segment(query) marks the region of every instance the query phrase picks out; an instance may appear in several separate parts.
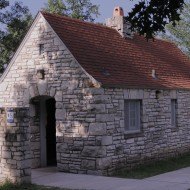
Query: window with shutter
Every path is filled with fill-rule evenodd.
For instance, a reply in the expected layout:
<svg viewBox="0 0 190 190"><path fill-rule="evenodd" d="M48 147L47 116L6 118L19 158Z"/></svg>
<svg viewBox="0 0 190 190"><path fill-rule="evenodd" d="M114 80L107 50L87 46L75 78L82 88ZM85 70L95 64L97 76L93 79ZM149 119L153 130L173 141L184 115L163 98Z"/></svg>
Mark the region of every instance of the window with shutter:
<svg viewBox="0 0 190 190"><path fill-rule="evenodd" d="M172 99L171 102L171 125L175 127L177 123L176 120L176 114L177 110L176 112L177 108L177 100L176 99Z"/></svg>
<svg viewBox="0 0 190 190"><path fill-rule="evenodd" d="M140 115L141 109L141 101L139 100L126 100L125 103L125 131L128 132L139 132L141 128L141 121L140 123L141 117L141 113Z"/></svg>

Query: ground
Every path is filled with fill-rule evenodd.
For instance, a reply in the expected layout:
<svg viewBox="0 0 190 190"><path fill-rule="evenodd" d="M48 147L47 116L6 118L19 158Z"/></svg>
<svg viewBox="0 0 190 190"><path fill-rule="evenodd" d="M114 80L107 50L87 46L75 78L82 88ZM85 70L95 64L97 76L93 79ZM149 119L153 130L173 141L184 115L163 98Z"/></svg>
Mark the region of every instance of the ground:
<svg viewBox="0 0 190 190"><path fill-rule="evenodd" d="M52 187L47 187L30 184L16 185L14 185L8 182L4 184L5 185L0 186L0 190L69 190L67 189Z"/></svg>

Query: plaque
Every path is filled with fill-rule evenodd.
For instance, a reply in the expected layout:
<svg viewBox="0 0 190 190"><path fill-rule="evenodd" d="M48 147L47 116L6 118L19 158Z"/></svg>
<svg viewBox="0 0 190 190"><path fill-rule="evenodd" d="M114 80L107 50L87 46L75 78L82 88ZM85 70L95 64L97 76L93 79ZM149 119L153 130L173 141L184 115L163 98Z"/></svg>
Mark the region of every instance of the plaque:
<svg viewBox="0 0 190 190"><path fill-rule="evenodd" d="M12 108L7 108L7 125L10 126L15 126L14 119L14 109Z"/></svg>

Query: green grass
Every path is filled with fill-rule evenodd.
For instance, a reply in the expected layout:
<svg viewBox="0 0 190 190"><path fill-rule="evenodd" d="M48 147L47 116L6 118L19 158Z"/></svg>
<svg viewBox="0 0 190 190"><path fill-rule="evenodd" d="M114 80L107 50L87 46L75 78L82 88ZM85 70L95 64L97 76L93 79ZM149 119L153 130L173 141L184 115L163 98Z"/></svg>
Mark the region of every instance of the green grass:
<svg viewBox="0 0 190 190"><path fill-rule="evenodd" d="M0 190L67 190L69 189L65 189L53 187L47 187L41 186L30 184L21 184L23 185L13 184L9 182L7 182L1 185L0 186Z"/></svg>
<svg viewBox="0 0 190 190"><path fill-rule="evenodd" d="M172 171L186 167L189 167L190 165L190 153L187 154L173 158L168 159L163 161L158 161L154 163L147 165L143 165L138 167L131 170L124 169L119 171L114 174L114 176L125 178L143 179L149 177Z"/></svg>

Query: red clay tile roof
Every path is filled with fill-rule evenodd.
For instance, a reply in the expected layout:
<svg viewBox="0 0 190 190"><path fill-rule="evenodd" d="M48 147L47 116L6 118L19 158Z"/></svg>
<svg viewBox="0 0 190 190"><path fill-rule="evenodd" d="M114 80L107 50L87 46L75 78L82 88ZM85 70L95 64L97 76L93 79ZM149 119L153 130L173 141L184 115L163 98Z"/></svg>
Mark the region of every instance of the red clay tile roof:
<svg viewBox="0 0 190 190"><path fill-rule="evenodd" d="M60 38L69 49L76 59L85 70L105 87L132 88L170 89L190 89L190 61L174 44L161 40L155 39L155 41L149 40L148 42L142 37L135 35L132 39L128 38L126 39L122 38L118 32L108 27L81 21L65 17L42 12L42 14ZM157 75L158 79L153 79L152 74L152 70L155 70Z"/></svg>

